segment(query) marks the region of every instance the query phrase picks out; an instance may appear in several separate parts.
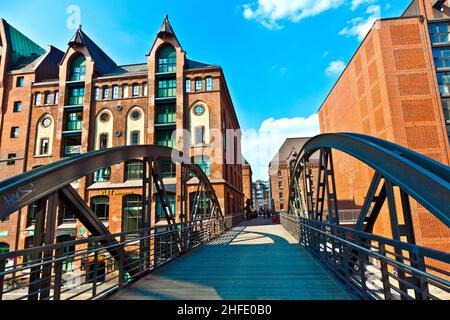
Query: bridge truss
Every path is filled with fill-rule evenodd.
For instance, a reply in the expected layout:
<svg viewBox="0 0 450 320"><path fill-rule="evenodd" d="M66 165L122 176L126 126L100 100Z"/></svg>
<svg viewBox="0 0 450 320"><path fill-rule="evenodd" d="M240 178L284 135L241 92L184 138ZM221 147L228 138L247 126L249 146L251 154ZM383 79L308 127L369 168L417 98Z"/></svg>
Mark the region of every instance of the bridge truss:
<svg viewBox="0 0 450 320"><path fill-rule="evenodd" d="M84 154L43 166L0 182L0 219L4 219L15 212L31 204L37 204L37 209L33 241L33 247L18 251L0 254L0 299L56 300L63 299L96 299L138 279L143 275L199 245L221 234L238 222L241 216L225 217L209 179L195 161L178 150L154 145L142 145L113 148ZM138 230L112 234L71 184L81 178L88 177L98 170L136 159L143 159L141 224ZM55 244L57 215L62 205L71 208L77 218L91 234L90 238ZM178 212L172 212L165 184L158 164L158 160L169 160L181 166L180 204ZM167 222L165 226L151 227L153 194L159 200ZM189 200L188 181L196 179L197 188L193 198ZM14 261L14 266L7 267L7 261ZM210 203L209 209L205 210L205 201ZM71 267L70 274L65 269L69 263ZM175 221L178 214L179 222Z"/></svg>
<svg viewBox="0 0 450 320"><path fill-rule="evenodd" d="M403 147L372 137L350 133L324 134L311 139L299 153L292 171L289 204L289 215L283 215L282 221L286 228L309 250L330 268L338 278L360 297L370 299L429 299L450 298L450 254L418 246L416 242L410 202L410 198L414 199L444 224L450 227L450 168L437 162ZM344 226L340 223L339 206L333 155L335 149L362 162L374 170L373 178L353 230ZM379 218L386 202L392 239L388 239L373 234L375 224ZM314 153L319 153L317 176L317 184L313 182L311 159Z"/></svg>

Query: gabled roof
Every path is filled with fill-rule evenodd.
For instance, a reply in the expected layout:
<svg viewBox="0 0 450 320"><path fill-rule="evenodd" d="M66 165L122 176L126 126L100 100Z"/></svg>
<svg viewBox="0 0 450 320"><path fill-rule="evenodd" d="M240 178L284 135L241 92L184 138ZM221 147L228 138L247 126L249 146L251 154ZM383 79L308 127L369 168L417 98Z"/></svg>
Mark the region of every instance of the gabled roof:
<svg viewBox="0 0 450 320"><path fill-rule="evenodd" d="M0 19L0 24L2 24L6 37L7 38L2 40L8 42L8 50L10 57L8 68L8 70L20 70L26 68L32 69L33 64L37 62L41 56L47 52L34 42L19 31L13 27L3 19Z"/></svg>
<svg viewBox="0 0 450 320"><path fill-rule="evenodd" d="M111 72L117 68L117 64L93 41L83 32L80 26L70 41L68 45L75 48L78 47L85 47L89 53L91 57L95 62L96 71L103 75Z"/></svg>
<svg viewBox="0 0 450 320"><path fill-rule="evenodd" d="M297 138L287 138L276 154L273 158L268 167L278 167L276 166L287 164L286 162L293 153L294 152L298 154L306 143L312 138L309 137L301 137ZM311 160L318 160L317 153L311 157Z"/></svg>

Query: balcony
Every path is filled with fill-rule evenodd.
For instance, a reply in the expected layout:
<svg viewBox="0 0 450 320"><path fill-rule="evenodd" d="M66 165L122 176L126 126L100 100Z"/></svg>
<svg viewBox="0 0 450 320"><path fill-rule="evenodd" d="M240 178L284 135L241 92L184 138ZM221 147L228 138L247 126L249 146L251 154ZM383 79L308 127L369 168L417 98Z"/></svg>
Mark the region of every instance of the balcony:
<svg viewBox="0 0 450 320"><path fill-rule="evenodd" d="M81 154L81 145L74 145L72 146L66 146L64 150L64 152L66 156L72 156L76 155Z"/></svg>

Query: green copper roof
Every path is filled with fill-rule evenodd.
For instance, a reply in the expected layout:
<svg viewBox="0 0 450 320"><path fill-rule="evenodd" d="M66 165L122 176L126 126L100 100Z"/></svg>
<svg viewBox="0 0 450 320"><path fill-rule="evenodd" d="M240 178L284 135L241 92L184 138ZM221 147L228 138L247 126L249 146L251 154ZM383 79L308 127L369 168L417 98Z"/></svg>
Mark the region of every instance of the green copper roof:
<svg viewBox="0 0 450 320"><path fill-rule="evenodd" d="M14 69L18 62L24 58L29 61L33 57L37 57L42 55L46 53L46 51L24 35L9 24L5 24L7 36L9 37L9 42L11 50L11 54L10 69Z"/></svg>

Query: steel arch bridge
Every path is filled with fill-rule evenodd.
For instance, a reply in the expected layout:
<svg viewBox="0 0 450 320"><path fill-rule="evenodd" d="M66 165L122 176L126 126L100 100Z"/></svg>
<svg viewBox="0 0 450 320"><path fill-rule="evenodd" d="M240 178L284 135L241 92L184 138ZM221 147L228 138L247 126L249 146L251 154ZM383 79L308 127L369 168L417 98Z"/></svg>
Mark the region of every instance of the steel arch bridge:
<svg viewBox="0 0 450 320"><path fill-rule="evenodd" d="M322 134L313 138L303 146L296 159L291 175L289 203L289 215L285 215L283 220L288 229L298 237L300 242L329 267L351 289L364 298L376 298L393 299L396 294L401 299L425 299L436 298L430 290L430 286L448 292L450 273L450 254L417 246L411 210L410 197L415 200L437 218L448 228L450 224L450 168L433 160L401 146L373 137L353 133ZM359 214L354 229L345 228L340 223L338 200L339 196L336 186L333 158L333 150L337 150L362 162L375 171ZM389 223L391 227L392 240L373 234L374 227L386 202L389 215ZM319 152L317 179L315 186L312 177L311 156ZM372 273L379 273L379 282L380 295L374 288L374 282L369 279ZM373 286L370 290L368 283ZM396 284L392 284L393 277Z"/></svg>
<svg viewBox="0 0 450 320"><path fill-rule="evenodd" d="M89 153L38 168L0 183L0 220L32 203L42 202L36 220L35 247L19 251L0 254L0 298L29 299L78 299L89 293L89 299L100 299L135 282L186 252L218 237L243 220L243 215L225 216L208 178L192 159L173 149L149 145L115 148ZM450 292L450 254L418 246L415 241L410 199L415 199L448 227L450 223L450 168L412 151L382 140L357 134L342 133L321 135L311 139L300 152L292 172L288 214L281 214L281 223L311 255L332 271L336 279L344 284L349 292L362 299L448 299ZM72 187L70 183L111 165L139 158L144 159L142 186L142 225L140 230L111 234L90 208ZM332 150L338 150L368 165L375 172L354 229L341 226ZM62 203L73 208L77 217L93 236L91 238L54 244L57 208ZM170 159L181 165L181 191L180 224L175 221L158 165L160 159ZM150 227L153 186L165 212L167 224L164 228ZM382 237L373 233L375 223L384 207L387 202L393 239ZM73 262L84 277L74 280L64 278L62 270L67 261ZM187 184L193 175L200 181L190 209L188 203ZM312 188L311 157L316 152L320 153L316 187ZM210 201L212 205L208 212L203 212L202 201ZM77 290L66 285L68 281L78 281ZM12 259L16 261L15 266L7 267L5 262ZM26 274L26 282L21 284L19 274ZM67 246L74 248L71 253L66 251Z"/></svg>

